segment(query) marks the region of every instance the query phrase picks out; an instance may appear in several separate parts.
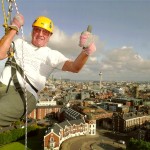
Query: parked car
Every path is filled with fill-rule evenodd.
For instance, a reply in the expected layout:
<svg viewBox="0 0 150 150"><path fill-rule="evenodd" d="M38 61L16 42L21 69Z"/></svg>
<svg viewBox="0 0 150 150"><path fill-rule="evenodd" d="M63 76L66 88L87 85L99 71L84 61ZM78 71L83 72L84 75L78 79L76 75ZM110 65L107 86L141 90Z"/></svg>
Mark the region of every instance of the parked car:
<svg viewBox="0 0 150 150"><path fill-rule="evenodd" d="M125 141L121 140L119 140L118 143L123 144L125 144Z"/></svg>

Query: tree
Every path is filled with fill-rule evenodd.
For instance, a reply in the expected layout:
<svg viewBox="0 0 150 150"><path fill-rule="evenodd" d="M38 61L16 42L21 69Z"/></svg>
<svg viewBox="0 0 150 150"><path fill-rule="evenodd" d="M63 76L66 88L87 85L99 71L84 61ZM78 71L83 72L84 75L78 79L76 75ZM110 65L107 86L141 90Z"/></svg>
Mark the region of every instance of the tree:
<svg viewBox="0 0 150 150"><path fill-rule="evenodd" d="M150 148L150 142L142 141L144 140L139 140L132 138L131 138L129 142L128 141L126 149L129 150L134 150L132 149L141 150L149 150Z"/></svg>

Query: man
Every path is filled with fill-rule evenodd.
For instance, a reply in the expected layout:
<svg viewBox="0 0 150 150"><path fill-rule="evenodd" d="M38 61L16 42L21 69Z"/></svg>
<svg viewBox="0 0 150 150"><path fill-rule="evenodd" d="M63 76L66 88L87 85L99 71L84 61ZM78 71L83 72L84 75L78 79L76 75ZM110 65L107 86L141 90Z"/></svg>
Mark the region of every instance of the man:
<svg viewBox="0 0 150 150"><path fill-rule="evenodd" d="M37 93L43 89L45 85L46 80L54 69L60 69L63 71L69 71L74 73L78 73L84 65L89 57L96 49L95 45L93 41L93 37L91 33L86 31L81 34L80 39L79 46L82 47L82 50L78 57L73 61L69 59L59 52L55 50L50 49L47 45L49 40L53 33L54 26L52 20L44 16L40 16L33 22L32 27L33 27L32 34L32 38L31 43L28 43L22 39L17 39L12 43L13 39L24 23L24 18L21 14L17 14L13 19L12 23L9 27L8 31L3 37L0 42L0 60L10 57L5 66L3 71L0 77L0 126L8 126L13 122L24 116L27 108L28 113L32 112L32 111L36 106L36 101L38 98ZM14 50L14 56L11 57L10 56ZM26 107L26 99L27 101L28 107Z"/></svg>

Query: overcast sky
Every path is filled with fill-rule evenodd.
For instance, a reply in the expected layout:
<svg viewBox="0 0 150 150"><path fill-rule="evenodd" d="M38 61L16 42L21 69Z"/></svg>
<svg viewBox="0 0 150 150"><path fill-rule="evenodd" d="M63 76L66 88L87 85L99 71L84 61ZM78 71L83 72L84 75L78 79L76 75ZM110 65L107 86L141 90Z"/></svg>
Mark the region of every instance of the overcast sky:
<svg viewBox="0 0 150 150"><path fill-rule="evenodd" d="M49 45L52 49L56 49L63 53L66 56L73 59L80 53L81 49L78 45L80 33L86 29L88 25L92 25L92 33L94 34L95 42L97 47L97 51L91 56L86 64L80 73L76 74L59 72L53 73L54 77L60 78L64 78L86 80L99 80L99 72L102 72L102 80L115 81L150 81L150 10L150 0L15 0L18 6L19 12L23 14L25 18L25 24L23 28L24 32L24 36L27 41L31 39L30 35L32 27L31 26L36 17L42 15L49 17L53 20L55 27L54 34L50 40ZM0 24L2 25L4 23L3 16L3 12L1 8L0 17ZM0 30L0 37L2 37L4 33L4 29L1 25ZM5 61L0 61L0 73L2 69ZM15 6L11 15L14 16L15 12ZM8 6L5 2L5 6L6 12Z"/></svg>

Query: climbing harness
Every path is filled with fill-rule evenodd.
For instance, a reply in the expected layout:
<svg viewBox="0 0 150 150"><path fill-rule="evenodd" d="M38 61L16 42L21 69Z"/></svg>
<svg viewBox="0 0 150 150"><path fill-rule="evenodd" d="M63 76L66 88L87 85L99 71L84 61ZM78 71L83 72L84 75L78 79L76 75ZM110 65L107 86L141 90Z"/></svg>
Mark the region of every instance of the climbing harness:
<svg viewBox="0 0 150 150"><path fill-rule="evenodd" d="M38 91L30 82L27 77L24 73L24 72L21 67L17 64L15 59L14 56L9 58L8 59L5 64L5 68L7 66L11 66L11 73L12 73L11 77L7 86L6 93L8 92L11 81L13 81L15 87L17 92L19 93L24 105L24 112L22 116L23 117L25 115L26 109L25 97L23 89L22 89L17 77L17 70L24 79L24 75L25 77L26 82L31 86L33 90L37 93ZM12 47L11 47L15 53L15 44L16 43L12 42Z"/></svg>
<svg viewBox="0 0 150 150"><path fill-rule="evenodd" d="M12 46L9 48L8 55L8 59L6 63L6 67L7 65L11 65L11 71L12 75L6 90L6 93L9 88L10 82L13 81L15 87L18 92L19 93L24 105L24 112L22 116L25 114L26 118L25 127L25 150L27 150L27 128L28 112L27 94L26 86L26 82L35 90L33 86L31 86L29 81L25 75L24 72L24 65L23 46L23 41L22 44L22 65L20 68L17 64L16 66L16 62L14 58L15 48L14 42L12 42ZM13 9L13 3L15 6L15 8L18 15L19 13L18 7L15 0L7 0L9 4L8 9L7 15L6 15L4 3L4 0L1 0L2 4L2 9L4 18L4 22L3 26L5 29L5 34L9 31L10 27L8 25L8 21L11 21L11 13ZM23 81L24 85L24 89L22 89L18 81L16 74L17 71L21 74L24 80ZM24 36L23 27L21 27L22 41L24 40ZM19 71L20 70L22 71Z"/></svg>
<svg viewBox="0 0 150 150"><path fill-rule="evenodd" d="M9 57L5 64L5 66L11 66L12 69L16 69L14 70L16 71L12 70L12 76L9 82L8 86L7 90L8 89L11 81L12 81L14 75L14 73L15 75L17 70L24 79L25 76L25 81L31 86L33 90L37 93L38 91L30 82L27 77L24 73L23 69L17 64L15 59L14 56L10 58ZM12 48L14 53L16 49L15 47L15 43L13 42L12 42ZM18 80L17 82L19 82Z"/></svg>

